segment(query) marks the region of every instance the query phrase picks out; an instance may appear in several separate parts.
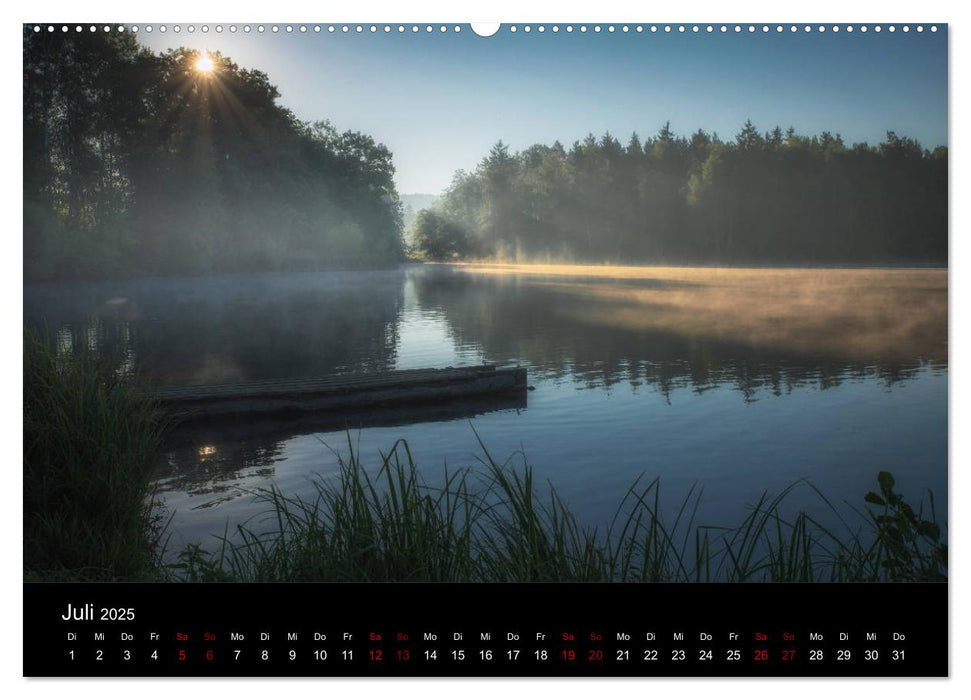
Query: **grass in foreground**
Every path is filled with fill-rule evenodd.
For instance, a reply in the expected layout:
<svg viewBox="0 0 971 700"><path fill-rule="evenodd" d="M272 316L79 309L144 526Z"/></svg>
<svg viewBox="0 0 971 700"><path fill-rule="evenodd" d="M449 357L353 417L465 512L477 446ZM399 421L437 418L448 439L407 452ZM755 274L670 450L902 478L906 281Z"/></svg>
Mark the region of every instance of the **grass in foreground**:
<svg viewBox="0 0 971 700"><path fill-rule="evenodd" d="M661 513L660 482L637 480L622 499L611 522L601 530L583 527L552 487L537 488L529 465L498 464L483 446L482 469L446 473L443 487L429 487L422 479L405 441L396 441L373 477L363 466L351 443L337 480L317 483L313 499L287 496L274 489L258 492L275 524L268 532L241 525L216 553L192 545L181 552L178 565L161 565L163 528L150 516L150 476L166 430L154 403L138 394L131 379L118 373L113 362L82 350L60 358L47 343L26 332L24 340L24 580L357 581L615 581L640 582L737 581L934 581L947 579L947 547L929 494L927 512L902 500L889 473L878 474L879 491L866 494L863 509L851 508L848 520L818 491L820 510L841 525L836 533L803 511L787 519L782 505L795 485L773 497L763 494L737 526L696 525L701 492L692 488L674 514Z"/></svg>
<svg viewBox="0 0 971 700"><path fill-rule="evenodd" d="M209 553L196 546L186 548L171 569L178 577L194 581L438 581L489 582L564 581L684 582L699 581L942 581L947 579L947 552L930 495L928 513L914 509L895 492L892 475L880 472L879 491L866 494L864 510L852 509L852 524L817 490L821 507L835 515L846 535L837 535L804 511L787 520L781 507L794 486L773 497L762 495L739 525L728 527L694 524L701 493L693 488L670 519L660 512L660 483L638 481L630 488L604 532L583 527L552 488L539 492L528 465L517 468L495 462L484 447L483 469L446 473L443 487L431 488L422 481L406 442L397 441L373 477L363 468L352 446L335 482L318 481L313 499L289 497L273 489L258 492L275 524L267 533L240 525L232 538L224 534L220 551Z"/></svg>
<svg viewBox="0 0 971 700"><path fill-rule="evenodd" d="M114 371L109 361L82 350L69 357L59 357L49 343L25 331L23 377L24 440L24 571L26 580L140 580L160 577L158 531L151 519L147 502L151 472L163 441L163 428L153 403L138 395L131 380Z"/></svg>

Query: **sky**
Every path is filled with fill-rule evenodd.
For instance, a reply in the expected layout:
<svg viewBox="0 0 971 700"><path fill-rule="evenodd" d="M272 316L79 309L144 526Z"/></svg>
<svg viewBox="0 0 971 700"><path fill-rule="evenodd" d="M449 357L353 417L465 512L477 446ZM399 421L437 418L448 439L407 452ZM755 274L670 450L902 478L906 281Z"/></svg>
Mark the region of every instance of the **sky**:
<svg viewBox="0 0 971 700"><path fill-rule="evenodd" d="M655 134L668 120L676 133L687 135L700 128L730 140L748 118L761 130L792 126L800 133L839 132L847 143L883 141L887 130L916 139L927 148L948 144L946 26L937 32L867 31L841 32L796 31L741 31L687 32L635 31L595 32L593 23L582 33L578 23L571 34L561 24L558 32L505 25L492 37L479 37L463 24L460 32L421 31L369 31L313 29L259 33L238 31L204 32L139 32L140 41L155 52L181 46L220 52L243 67L263 70L280 90L280 102L305 121L329 120L338 128L366 132L393 151L399 193L441 193L458 169L472 170L500 138L514 150L557 140L567 146L587 135L609 132L625 143L634 130L643 138Z"/></svg>

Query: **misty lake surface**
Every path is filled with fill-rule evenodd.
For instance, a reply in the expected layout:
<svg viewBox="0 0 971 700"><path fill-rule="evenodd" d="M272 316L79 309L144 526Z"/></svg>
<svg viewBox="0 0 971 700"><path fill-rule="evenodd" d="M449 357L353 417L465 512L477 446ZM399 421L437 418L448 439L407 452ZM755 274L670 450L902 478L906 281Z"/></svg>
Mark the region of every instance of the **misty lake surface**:
<svg viewBox="0 0 971 700"><path fill-rule="evenodd" d="M744 269L547 266L410 265L387 271L291 273L25 286L25 319L53 336L61 353L83 344L118 355L124 368L154 386L333 376L399 369L490 364L527 367L530 390L524 402L486 402L390 425L349 426L352 443L370 469L399 437L407 440L428 484L441 484L443 470L476 465L482 456L470 422L497 461L524 453L539 484L550 482L585 525L604 526L637 476L660 477L665 510L671 518L693 484L704 488L696 524L737 524L763 491L776 492L805 478L835 502L860 508L880 469L894 473L900 491L916 501L931 488L942 523L947 515L947 269ZM258 529L266 509L251 494L272 484L287 495L310 495L313 479L334 479L338 453L348 455L348 433L332 425L318 430L311 421L241 421L229 426L197 427L174 435L157 473L158 500L171 520L170 553L190 541L214 548L217 536L245 521ZM800 486L787 498L791 508L821 509L813 490Z"/></svg>

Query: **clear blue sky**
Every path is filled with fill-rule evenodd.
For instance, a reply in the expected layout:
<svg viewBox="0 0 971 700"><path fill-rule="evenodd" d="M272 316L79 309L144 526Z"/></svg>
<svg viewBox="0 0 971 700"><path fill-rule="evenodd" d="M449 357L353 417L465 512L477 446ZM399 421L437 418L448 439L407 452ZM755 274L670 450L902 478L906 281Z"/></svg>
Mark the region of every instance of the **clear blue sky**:
<svg viewBox="0 0 971 700"><path fill-rule="evenodd" d="M139 33L142 43L155 50L184 46L221 52L244 67L264 70L282 94L281 102L303 120L329 119L340 129L360 130L386 144L394 154L400 193L437 193L447 186L455 169L472 169L499 138L516 150L558 139L567 146L591 132L599 136L608 130L624 143L632 131L648 137L669 119L674 132L687 135L701 127L730 139L749 118L764 132L777 124L808 135L825 130L841 134L847 143L882 140L887 129L916 139L927 148L947 144L947 27L935 32L827 33L703 33L593 33L584 33L510 33L505 25L495 37L477 37L465 25L461 33L406 34L330 33L255 33Z"/></svg>

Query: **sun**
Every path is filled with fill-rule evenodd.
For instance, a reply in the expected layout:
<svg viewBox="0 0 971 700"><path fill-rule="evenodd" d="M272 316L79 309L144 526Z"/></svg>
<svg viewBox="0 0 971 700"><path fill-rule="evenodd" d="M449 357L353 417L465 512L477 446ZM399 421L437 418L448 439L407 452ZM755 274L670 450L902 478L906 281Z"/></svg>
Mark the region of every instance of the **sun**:
<svg viewBox="0 0 971 700"><path fill-rule="evenodd" d="M214 62L209 54L202 54L195 64L195 70L204 74L209 74L213 72L215 68Z"/></svg>

